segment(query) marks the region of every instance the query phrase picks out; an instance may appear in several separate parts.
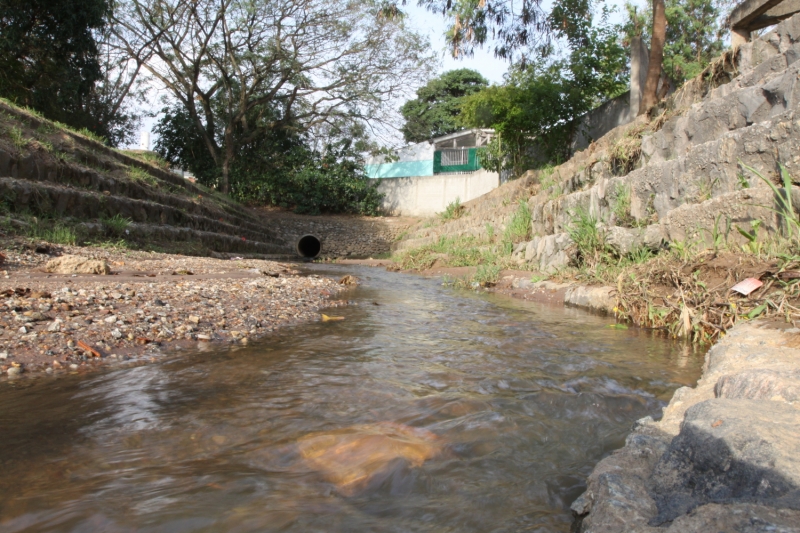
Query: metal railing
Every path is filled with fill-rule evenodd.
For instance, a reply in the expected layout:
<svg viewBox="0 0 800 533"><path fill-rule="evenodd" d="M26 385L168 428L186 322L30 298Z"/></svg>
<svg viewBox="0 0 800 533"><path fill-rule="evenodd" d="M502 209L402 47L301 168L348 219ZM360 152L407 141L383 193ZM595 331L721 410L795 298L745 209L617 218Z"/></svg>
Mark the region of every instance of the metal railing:
<svg viewBox="0 0 800 533"><path fill-rule="evenodd" d="M446 149L441 151L441 166L455 166L468 164L469 158L469 151L466 149Z"/></svg>

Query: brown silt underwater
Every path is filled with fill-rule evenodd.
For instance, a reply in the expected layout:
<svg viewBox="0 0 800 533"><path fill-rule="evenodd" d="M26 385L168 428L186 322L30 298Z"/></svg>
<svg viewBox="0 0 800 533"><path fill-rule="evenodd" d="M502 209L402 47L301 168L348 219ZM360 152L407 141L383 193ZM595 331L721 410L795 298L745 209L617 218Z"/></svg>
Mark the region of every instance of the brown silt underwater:
<svg viewBox="0 0 800 533"><path fill-rule="evenodd" d="M319 471L325 480L335 485L338 492L344 496L355 496L378 486L400 469L421 467L427 460L443 454L443 443L441 438L429 431L396 423L383 422L375 424L353 426L336 432L310 434L299 439L297 445L301 457L311 469Z"/></svg>

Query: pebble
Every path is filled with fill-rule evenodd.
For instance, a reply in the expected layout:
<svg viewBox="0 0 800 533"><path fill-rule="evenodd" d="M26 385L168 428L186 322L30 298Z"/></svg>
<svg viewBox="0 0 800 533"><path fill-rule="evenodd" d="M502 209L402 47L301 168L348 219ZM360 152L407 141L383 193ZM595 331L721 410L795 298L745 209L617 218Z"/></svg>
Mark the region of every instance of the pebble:
<svg viewBox="0 0 800 533"><path fill-rule="evenodd" d="M299 276L287 265L271 261L250 259L231 260L64 246L53 247L54 253L71 254L106 260L121 276L84 276L74 279L64 275L41 278L25 277L25 271L42 268L46 256L14 251L10 245L4 250L11 279L0 279L0 289L10 296L0 298L0 354L13 350L15 360L29 367L29 371L42 370L56 360L69 367L84 360L85 348L79 348L79 341L105 355L122 349L137 354L154 345L169 349L178 341L193 340L212 348L214 341L247 343L283 324L319 320L320 308L347 304L343 302L331 302L328 298L343 288L334 280L318 276ZM195 275L177 278L170 273L181 270L190 271ZM266 271L280 276L263 275Z"/></svg>
<svg viewBox="0 0 800 533"><path fill-rule="evenodd" d="M23 370L19 367L11 367L7 370L7 374L10 378L11 377L19 375L22 371Z"/></svg>

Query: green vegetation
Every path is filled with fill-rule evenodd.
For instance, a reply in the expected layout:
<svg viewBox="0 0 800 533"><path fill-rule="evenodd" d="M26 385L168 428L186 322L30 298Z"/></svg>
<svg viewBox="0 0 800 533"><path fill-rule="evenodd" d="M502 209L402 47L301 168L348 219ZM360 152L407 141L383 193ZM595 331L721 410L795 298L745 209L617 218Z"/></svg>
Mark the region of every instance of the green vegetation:
<svg viewBox="0 0 800 533"><path fill-rule="evenodd" d="M439 217L443 220L452 220L457 219L461 217L465 209L463 205L461 205L460 198L457 197L455 200L446 206L445 211L439 214Z"/></svg>
<svg viewBox="0 0 800 533"><path fill-rule="evenodd" d="M509 220L504 231L503 237L503 241L512 244L524 241L528 239L531 233L532 212L528 203L524 199L520 199L517 208L512 215Z"/></svg>
<svg viewBox="0 0 800 533"><path fill-rule="evenodd" d="M488 81L476 71L469 69L459 69L445 72L417 90L417 98L407 101L400 110L405 122L401 130L407 143L415 143L422 142L432 138L452 133L461 129L457 119L460 112L460 107L464 97L476 93L488 86Z"/></svg>
<svg viewBox="0 0 800 533"><path fill-rule="evenodd" d="M127 168L126 172L129 178L133 180L147 183L154 186L158 186L158 180L148 172L138 167L131 166Z"/></svg>
<svg viewBox="0 0 800 533"><path fill-rule="evenodd" d="M128 218L126 218L119 214L115 214L113 217L101 218L101 221L111 235L116 236L122 236L132 221Z"/></svg>
<svg viewBox="0 0 800 533"><path fill-rule="evenodd" d="M637 224L631 213L631 188L629 184L620 183L615 187L612 204L612 210L614 217L616 226L628 227L632 227Z"/></svg>

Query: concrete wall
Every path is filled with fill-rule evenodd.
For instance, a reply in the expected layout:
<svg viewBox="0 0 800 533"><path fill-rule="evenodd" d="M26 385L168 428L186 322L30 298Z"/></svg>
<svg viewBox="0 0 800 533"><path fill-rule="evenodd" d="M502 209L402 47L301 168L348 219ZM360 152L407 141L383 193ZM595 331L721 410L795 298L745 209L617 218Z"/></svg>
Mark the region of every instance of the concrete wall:
<svg viewBox="0 0 800 533"><path fill-rule="evenodd" d="M413 176L432 176L434 173L434 162L432 158L430 160L418 161L400 161L391 163L375 164L365 164L365 171L368 177L373 178L391 178Z"/></svg>
<svg viewBox="0 0 800 533"><path fill-rule="evenodd" d="M579 118L580 124L572 145L573 152L583 150L588 147L591 142L598 139L616 127L626 124L634 120L638 113L646 78L649 61L649 50L639 37L634 37L631 43L631 69L630 90L614 99L608 101Z"/></svg>
<svg viewBox="0 0 800 533"><path fill-rule="evenodd" d="M489 192L500 185L499 174L482 169L473 173L463 174L443 174L431 176L421 176L398 178L382 178L378 190L385 194L384 203L384 209L392 215L413 216L427 216L444 211L446 206L458 198L463 203Z"/></svg>

